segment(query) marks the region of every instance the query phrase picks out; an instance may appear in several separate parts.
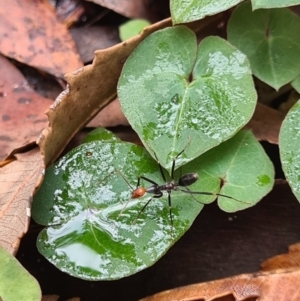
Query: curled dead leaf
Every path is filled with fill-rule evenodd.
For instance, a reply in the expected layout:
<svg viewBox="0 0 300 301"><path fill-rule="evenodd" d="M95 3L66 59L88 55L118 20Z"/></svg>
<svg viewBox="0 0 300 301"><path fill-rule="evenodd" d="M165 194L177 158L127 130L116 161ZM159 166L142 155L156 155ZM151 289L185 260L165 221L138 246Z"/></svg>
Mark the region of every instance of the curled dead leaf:
<svg viewBox="0 0 300 301"><path fill-rule="evenodd" d="M196 284L162 292L140 300L141 301L223 301L227 300L234 301L269 301L273 300L280 301L300 301L300 291L297 284L300 276L300 269L291 269L285 269L267 272L262 272L251 274L244 274L219 280Z"/></svg>

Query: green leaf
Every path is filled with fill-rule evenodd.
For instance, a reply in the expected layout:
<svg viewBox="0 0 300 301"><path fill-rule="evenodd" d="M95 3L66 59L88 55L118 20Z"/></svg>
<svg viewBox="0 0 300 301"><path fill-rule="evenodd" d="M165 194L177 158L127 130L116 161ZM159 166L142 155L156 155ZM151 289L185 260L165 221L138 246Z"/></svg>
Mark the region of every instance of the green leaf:
<svg viewBox="0 0 300 301"><path fill-rule="evenodd" d="M135 187L137 183L137 176L143 175L159 183L163 181L157 164L143 148L128 143L96 141L82 145L72 151L47 170L44 182L34 199L32 210L32 216L38 223L50 226L40 233L37 243L39 251L51 262L63 271L80 278L91 280L118 279L137 272L151 265L160 258L177 239L188 229L195 218L204 206L193 200L189 194L175 193L172 199L173 228L170 223L169 211L165 196L160 199L154 199L136 220L139 213L145 203L150 197L149 195L139 199L130 200L131 187ZM141 184L147 187L153 185L144 181ZM129 200L124 212L120 214ZM211 195L205 199L212 199Z"/></svg>
<svg viewBox="0 0 300 301"><path fill-rule="evenodd" d="M227 32L228 30L228 41L234 45L244 53L246 54L250 62L253 74L263 81L277 90L297 77L300 72L300 62L299 58L300 48L300 21L297 16L287 9L259 10L252 12L250 2L246 2L238 6L233 13L228 23Z"/></svg>
<svg viewBox="0 0 300 301"><path fill-rule="evenodd" d="M225 41L217 37L206 38L201 42L197 51L195 35L185 27L179 26L174 28L169 28L155 32L141 43L127 60L124 66L118 85L118 93L121 106L123 111L131 125L138 134L144 145L154 158L158 157L159 163L170 172L173 158L186 147L184 154L177 162L177 168L233 136L252 116L256 103L256 95L248 61L244 55ZM191 72L193 77L190 83Z"/></svg>
<svg viewBox="0 0 300 301"><path fill-rule="evenodd" d="M110 131L104 128L100 127L98 127L87 134L87 136L83 139L82 143L88 143L94 141L102 140L103 141L122 141Z"/></svg>
<svg viewBox="0 0 300 301"><path fill-rule="evenodd" d="M142 19L133 19L124 23L120 26L119 27L119 34L122 41L124 41L138 34L147 26L151 24L146 20Z"/></svg>
<svg viewBox="0 0 300 301"><path fill-rule="evenodd" d="M224 197L218 197L218 206L224 211L229 212L233 212L247 208L254 205L272 189L274 182L274 169L272 163L261 146L257 141L252 133L248 131L240 131L237 135L201 156L189 164L196 166L201 166L201 169L215 178L219 177L219 187L223 185L219 193L230 196L242 201L238 202Z"/></svg>
<svg viewBox="0 0 300 301"><path fill-rule="evenodd" d="M298 101L290 110L283 122L281 128L279 136L279 142L280 154L282 165L283 170L285 174L286 178L299 202L300 200L300 137L300 128L299 124L300 116L300 101Z"/></svg>
<svg viewBox="0 0 300 301"><path fill-rule="evenodd" d="M203 18L207 16L214 15L218 13L226 10L236 5L243 0L209 0L211 1L203 0L184 0L186 1L178 0L171 0L170 7L173 24L185 23L195 21Z"/></svg>
<svg viewBox="0 0 300 301"><path fill-rule="evenodd" d="M298 0L252 0L252 6L253 10L254 10L262 8L276 8L287 7L300 4L300 1Z"/></svg>
<svg viewBox="0 0 300 301"><path fill-rule="evenodd" d="M39 235L37 245L40 252L51 262L63 271L77 277L89 280L108 280L121 278L137 272L153 264L187 231L205 204L210 203L216 198L214 194L219 192L221 183L225 183L221 191L232 197L240 197L236 200L219 196L219 206L224 210L231 212L247 208L254 205L272 186L274 174L271 163L251 133L242 131L232 139L177 170L174 177L176 181L185 173L197 172L200 179L186 189L212 193L212 195L192 195L178 191L171 191L171 201L173 224L172 228L166 192L161 198L154 198L140 215L141 209L151 197L151 193L138 199L130 199L131 190L137 186L137 176L142 175L161 185L165 184L157 164L143 148L128 143L95 141L76 148L47 170L44 182L34 199L31 216L40 224L49 225ZM151 187L151 183L141 179L141 187ZM247 167L247 173L240 172Z"/></svg>
<svg viewBox="0 0 300 301"><path fill-rule="evenodd" d="M291 83L292 87L299 93L300 93L300 76L296 77Z"/></svg>
<svg viewBox="0 0 300 301"><path fill-rule="evenodd" d="M32 301L40 301L42 296L41 295L41 291L38 283L35 278L30 275L22 266L12 255L8 253L0 246L0 300L7 301L25 300Z"/></svg>

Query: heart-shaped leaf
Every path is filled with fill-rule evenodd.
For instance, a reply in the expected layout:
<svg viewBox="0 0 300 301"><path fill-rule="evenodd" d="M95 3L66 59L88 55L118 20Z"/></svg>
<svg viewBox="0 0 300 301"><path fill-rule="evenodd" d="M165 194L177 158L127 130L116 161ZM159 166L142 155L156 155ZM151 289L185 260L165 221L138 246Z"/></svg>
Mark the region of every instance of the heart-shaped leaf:
<svg viewBox="0 0 300 301"><path fill-rule="evenodd" d="M151 265L160 258L191 225L205 203L212 203L220 189L221 183L225 183L220 192L239 199L219 197L219 206L224 210L231 212L247 208L255 204L272 186L274 173L269 160L251 133L241 132L229 141L222 144L208 153L177 170L174 176L177 183L182 175L193 172L199 173L199 179L193 185L176 187L184 190L208 192L208 195L191 195L187 192L171 190L171 217L169 212L168 194L161 188L164 193L161 198L155 198L140 212L152 195L150 193L142 198L130 199L131 191L137 186L137 177L141 175L161 185L165 184L157 164L143 148L127 143L116 141L96 141L82 145L72 151L47 170L44 183L34 198L32 209L33 218L39 223L48 226L40 233L37 243L38 249L46 258L60 269L74 276L90 280L98 280L117 279L137 272ZM154 184L141 178L141 186L147 188ZM249 172L243 174L246 165ZM171 181L164 171L167 182ZM251 160L256 160L252 165Z"/></svg>
<svg viewBox="0 0 300 301"><path fill-rule="evenodd" d="M124 41L136 35L140 34L140 33L145 27L150 25L150 24L147 20L141 19L132 19L120 25L119 30L119 34L122 41Z"/></svg>
<svg viewBox="0 0 300 301"><path fill-rule="evenodd" d="M152 196L147 196L141 199L132 200L127 204L132 189L128 184L135 188L137 181L137 177L141 174L161 184L162 180L159 169L157 164L143 148L128 143L95 141L81 145L47 170L44 183L35 197L32 209L32 215L38 223L50 226L40 233L37 244L39 250L46 258L60 269L74 276L90 280L117 279L137 272L151 265L166 252L169 247L187 230L204 205L192 200L188 194L178 193L172 197L172 206L173 228L169 219L169 211L166 201L166 197L151 202L136 219L145 202ZM149 182L143 181L142 185L151 186ZM120 214L126 205L124 212Z"/></svg>
<svg viewBox="0 0 300 301"><path fill-rule="evenodd" d="M277 89L296 78L300 72L300 62L299 58L300 48L300 21L299 17L287 9L276 9L252 11L250 2L246 2L238 6L233 13L228 23L227 31L228 33L228 41L234 45L244 53L246 54L250 62L253 74L266 83L276 89Z"/></svg>
<svg viewBox="0 0 300 301"><path fill-rule="evenodd" d="M259 9L262 8L274 8L287 7L300 4L300 1L298 0L258 0L252 0L252 6L253 10Z"/></svg>
<svg viewBox="0 0 300 301"><path fill-rule="evenodd" d="M274 182L274 169L271 161L253 135L250 131L240 131L237 135L213 149L209 151L190 163L196 166L201 166L201 175L203 170L214 178L219 178L220 193L226 195L233 197L241 202L222 197L218 197L218 206L224 211L229 212L233 212L247 208L254 205L272 189Z"/></svg>
<svg viewBox="0 0 300 301"><path fill-rule="evenodd" d="M124 113L149 152L170 172L173 158L186 147L184 154L177 162L178 167L189 161L233 136L240 128L248 122L252 115L256 104L256 95L248 61L244 55L225 41L217 37L206 38L200 44L197 51L195 34L185 27L179 26L174 28L169 28L155 32L141 43L127 60L124 66L118 85L118 92L121 106ZM193 78L190 83L191 72Z"/></svg>
<svg viewBox="0 0 300 301"><path fill-rule="evenodd" d="M110 131L104 128L100 127L99 127L97 128L96 128L87 134L85 138L83 139L82 143L88 143L94 141L100 141L98 140L105 141L117 141L121 142L121 140Z"/></svg>
<svg viewBox="0 0 300 301"><path fill-rule="evenodd" d="M41 301L41 291L38 283L21 265L12 255L7 252L0 246L0 300L7 301L25 300L36 301Z"/></svg>
<svg viewBox="0 0 300 301"><path fill-rule="evenodd" d="M173 24L185 23L190 22L197 20L202 19L207 16L214 15L218 13L226 10L236 5L243 0L209 0L211 1L203 0L189 0L185 1L179 0L171 0L170 7Z"/></svg>
<svg viewBox="0 0 300 301"><path fill-rule="evenodd" d="M286 177L296 197L300 202L300 128L299 124L300 116L300 101L298 101L290 110L283 122L281 128L279 137L279 141L280 155L283 169Z"/></svg>
<svg viewBox="0 0 300 301"><path fill-rule="evenodd" d="M300 76L296 77L291 83L292 87L299 93L300 93Z"/></svg>

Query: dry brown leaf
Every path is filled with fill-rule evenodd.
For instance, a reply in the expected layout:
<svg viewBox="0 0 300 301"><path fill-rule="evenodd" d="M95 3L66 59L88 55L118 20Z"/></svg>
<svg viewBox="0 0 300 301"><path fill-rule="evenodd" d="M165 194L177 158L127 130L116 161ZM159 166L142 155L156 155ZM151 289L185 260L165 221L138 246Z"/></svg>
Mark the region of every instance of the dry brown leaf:
<svg viewBox="0 0 300 301"><path fill-rule="evenodd" d="M267 272L262 272L251 274L244 274L225 279L196 284L162 292L152 296L145 298L139 301L223 301L227 300L234 301L256 301L300 301L300 291L298 284L300 277L300 269L285 269Z"/></svg>
<svg viewBox="0 0 300 301"><path fill-rule="evenodd" d="M261 265L262 270L266 271L278 269L289 268L293 268L300 267L300 243L297 243L290 246L289 246L287 254L283 254L275 256L264 261Z"/></svg>
<svg viewBox="0 0 300 301"><path fill-rule="evenodd" d="M27 231L28 229L30 217L30 210L33 193L35 189L42 179L44 168L44 164L38 148L34 148L33 150L15 155L16 160L0 168L0 181L1 185L0 194L0 245L10 253L15 254L18 248L20 240Z"/></svg>
<svg viewBox="0 0 300 301"><path fill-rule="evenodd" d="M142 299L141 301L211 301L215 300L222 301L240 301L244 300L253 301L257 300L262 301L296 301L300 300L300 290L296 284L299 282L300 272L300 243L289 246L289 253L276 256L267 260L260 265L264 271L252 274L244 274L219 280L187 286L159 293L155 295Z"/></svg>
<svg viewBox="0 0 300 301"><path fill-rule="evenodd" d="M1 113L0 126L0 161L6 157L11 150L36 140L37 137L48 124L48 119L44 112L54 101L43 97L33 91L28 85L27 81L19 71L4 57L0 55L0 109Z"/></svg>
<svg viewBox="0 0 300 301"><path fill-rule="evenodd" d="M295 90L291 90L286 99L282 102L280 104L278 108L278 111L282 113L284 115L286 115L294 105L298 102L299 98L299 93Z"/></svg>
<svg viewBox="0 0 300 301"><path fill-rule="evenodd" d="M57 301L59 299L59 295L44 295L43 294L42 299L41 301Z"/></svg>
<svg viewBox="0 0 300 301"><path fill-rule="evenodd" d="M129 126L128 120L126 118L121 109L120 104L118 99L116 99L110 103L100 111L96 117L86 126L89 127L112 127L120 125L127 126Z"/></svg>
<svg viewBox="0 0 300 301"><path fill-rule="evenodd" d="M84 14L88 15L88 12L86 8L85 3L84 1L74 1L70 0L72 1L49 1L50 4L55 8L56 14L63 23L69 28L76 23L78 23L81 21Z"/></svg>
<svg viewBox="0 0 300 301"><path fill-rule="evenodd" d="M143 18L151 20L153 18L152 14L156 12L156 14L158 13L158 9L153 6L155 6L153 2L154 1L136 0L135 1L129 0L120 0L116 1L108 0L87 0L93 2L102 6L110 9L120 14L129 18ZM155 11L152 11L154 7Z"/></svg>
<svg viewBox="0 0 300 301"><path fill-rule="evenodd" d="M247 129L251 129L258 141L262 140L270 142L268 143L278 144L278 138L281 125L285 115L278 111L257 102L257 105L254 114L249 122L245 127Z"/></svg>
<svg viewBox="0 0 300 301"><path fill-rule="evenodd" d="M171 19L167 19L147 27L138 35L124 42L104 50L96 51L93 63L71 73L66 74L66 79L69 85L67 90L62 92L48 111L50 126L43 131L38 141L41 148L41 152L45 159L46 166L54 162L77 131L84 127L97 113L111 101L116 98L116 90L117 84L124 62L136 46L146 37L153 32L171 25ZM197 30L208 27L220 20L221 16L217 15L189 24L190 28Z"/></svg>
<svg viewBox="0 0 300 301"><path fill-rule="evenodd" d="M75 44L70 35L65 25L60 22L54 11L46 0L36 1L12 0L8 1L4 0L0 0L0 52L9 57L29 65L45 71L58 77L62 77L66 73L79 68L83 65L77 52Z"/></svg>
<svg viewBox="0 0 300 301"><path fill-rule="evenodd" d="M78 51L83 62L87 63L92 61L94 57L94 51L107 48L117 44L120 42L119 34L118 30L116 26L92 26L87 28L83 27L70 29L70 32L76 44Z"/></svg>

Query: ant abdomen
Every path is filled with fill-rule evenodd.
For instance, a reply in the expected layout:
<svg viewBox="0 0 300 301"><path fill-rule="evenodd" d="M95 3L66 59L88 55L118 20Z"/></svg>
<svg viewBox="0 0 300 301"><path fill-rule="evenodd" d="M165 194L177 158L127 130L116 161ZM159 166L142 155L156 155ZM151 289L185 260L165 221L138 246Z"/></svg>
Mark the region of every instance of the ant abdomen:
<svg viewBox="0 0 300 301"><path fill-rule="evenodd" d="M178 182L178 186L187 186L191 185L197 181L198 179L198 174L196 173L188 173L184 175L179 178Z"/></svg>

